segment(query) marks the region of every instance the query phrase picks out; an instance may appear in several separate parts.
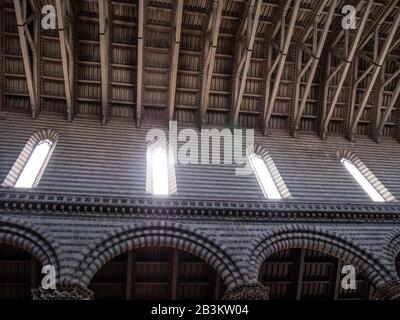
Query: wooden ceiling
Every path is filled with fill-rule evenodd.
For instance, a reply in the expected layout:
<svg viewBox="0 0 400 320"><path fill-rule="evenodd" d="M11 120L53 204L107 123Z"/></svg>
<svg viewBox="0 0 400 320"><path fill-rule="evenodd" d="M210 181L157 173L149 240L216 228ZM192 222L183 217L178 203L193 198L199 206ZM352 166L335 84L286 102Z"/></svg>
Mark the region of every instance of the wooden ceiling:
<svg viewBox="0 0 400 320"><path fill-rule="evenodd" d="M93 291L95 300L108 299L162 299L169 300L177 299L196 300L200 299L217 300L223 296L225 289L223 282L212 267L202 260L186 252L166 247L146 247L128 252L115 258L102 267L96 274L89 287ZM357 290L343 290L340 285L342 262L335 258L319 252L305 249L291 249L276 253L265 261L260 270L259 281L270 287L270 299L275 300L325 300L329 299L350 300L370 299L373 294L373 287L357 272ZM39 263L28 253L18 248L0 243L0 299L31 299L30 290L39 286L41 277ZM400 275L400 254L396 259L396 268Z"/></svg>
<svg viewBox="0 0 400 320"><path fill-rule="evenodd" d="M353 140L357 134L368 135L378 142L384 135L400 139L399 95L400 91L400 1L386 0L345 1L341 0L266 1L260 0L68 0L3 0L1 4L1 109L32 112L34 118L44 111L62 113L71 120L77 117L92 116L106 123L118 118L130 119L139 126L141 122L165 123L171 118L189 126L235 126L257 128L267 134L272 130L289 130L294 137L305 132L314 132L325 138L331 134L342 134ZM39 11L46 3L57 7L58 30L45 30L40 27ZM342 27L342 6L353 3L357 10L356 29L346 32Z"/></svg>
<svg viewBox="0 0 400 320"><path fill-rule="evenodd" d="M95 299L128 299L197 300L217 300L223 296L225 289L221 279L209 265L197 257L180 250L164 247L146 247L118 256L101 268L90 284L90 289L93 290ZM344 290L341 286L341 269L344 263L333 257L320 252L304 249L291 249L276 253L267 259L263 264L260 270L260 282L271 288L270 295L271 300L368 300L373 296L373 288L358 272L356 276L357 284L356 290Z"/></svg>

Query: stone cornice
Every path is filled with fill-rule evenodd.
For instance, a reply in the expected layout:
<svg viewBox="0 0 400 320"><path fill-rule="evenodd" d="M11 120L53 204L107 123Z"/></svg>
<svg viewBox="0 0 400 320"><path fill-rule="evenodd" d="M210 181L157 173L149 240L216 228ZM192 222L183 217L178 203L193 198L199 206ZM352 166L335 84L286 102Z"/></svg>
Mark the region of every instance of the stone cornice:
<svg viewBox="0 0 400 320"><path fill-rule="evenodd" d="M375 222L400 221L400 204L396 203L375 204L355 203L350 204L340 203L298 202L294 201L270 202L271 201L256 202L205 200L165 199L143 198L142 199L105 196L88 196L55 194L0 190L0 212L18 213L29 210L30 213L47 214L72 214L136 216L151 216L161 214L165 216L175 216L184 217L191 216L215 218L221 218L281 220L295 220L349 222L355 221Z"/></svg>

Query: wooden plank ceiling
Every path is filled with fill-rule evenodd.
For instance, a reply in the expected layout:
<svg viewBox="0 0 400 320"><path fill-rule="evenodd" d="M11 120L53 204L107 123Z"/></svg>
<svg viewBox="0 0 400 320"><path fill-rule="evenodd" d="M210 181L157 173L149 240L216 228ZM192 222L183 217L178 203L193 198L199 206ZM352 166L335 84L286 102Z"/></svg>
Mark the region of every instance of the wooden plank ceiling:
<svg viewBox="0 0 400 320"><path fill-rule="evenodd" d="M261 129L266 135L272 130L288 130L295 136L310 132L318 133L323 139L332 134L341 134L352 140L359 134L367 135L379 142L386 135L400 140L399 96L400 92L400 0L380 0L349 1L341 0L268 0L67 0L3 0L1 4L1 61L1 109L32 113L34 118L44 112L62 113L71 120L85 116L97 118L104 124L117 118L129 119L137 125L145 122L166 124L168 120L174 119L183 124L193 126L247 127ZM40 27L40 10L46 3L57 7L57 30L45 30ZM346 31L342 27L342 6L353 3L357 8L357 29Z"/></svg>
<svg viewBox="0 0 400 320"><path fill-rule="evenodd" d="M115 258L100 269L90 284L90 289L94 291L95 299L136 299L195 300L200 299L217 300L223 296L225 289L221 279L209 265L197 257L180 250L164 247L149 247L131 251ZM357 282L355 290L344 290L341 286L341 269L344 263L335 258L316 251L301 249L291 249L276 253L267 259L263 264L260 270L259 281L271 288L270 296L271 300L363 300L370 299L373 295L373 287L358 272L356 276Z"/></svg>

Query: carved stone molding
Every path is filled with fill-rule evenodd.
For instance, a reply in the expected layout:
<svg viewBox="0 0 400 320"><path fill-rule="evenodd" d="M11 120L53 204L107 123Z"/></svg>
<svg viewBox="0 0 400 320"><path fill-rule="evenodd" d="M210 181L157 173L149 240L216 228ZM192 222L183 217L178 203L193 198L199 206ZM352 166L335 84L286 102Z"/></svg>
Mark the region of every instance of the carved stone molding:
<svg viewBox="0 0 400 320"><path fill-rule="evenodd" d="M282 202L264 201L246 202L242 201L195 200L183 199L125 198L117 197L70 195L11 191L0 187L0 212L22 213L26 212L42 214L74 214L140 216L155 216L159 215L166 216L183 217L194 216L212 218L242 218L255 220L300 221L341 221L345 222L358 221L378 222L400 221L400 204L396 203L372 204L359 203L349 204L337 203L299 202L291 200Z"/></svg>
<svg viewBox="0 0 400 320"><path fill-rule="evenodd" d="M381 287L376 290L374 295L376 300L400 300L400 280L395 280L389 283L388 283Z"/></svg>
<svg viewBox="0 0 400 320"><path fill-rule="evenodd" d="M259 283L252 283L250 284L244 284L231 289L228 289L223 296L222 300L269 300L269 294L270 290L269 288Z"/></svg>
<svg viewBox="0 0 400 320"><path fill-rule="evenodd" d="M93 292L90 290L78 284L63 283L63 284L57 286L56 290L46 290L42 288L34 289L32 291L33 300L93 300Z"/></svg>

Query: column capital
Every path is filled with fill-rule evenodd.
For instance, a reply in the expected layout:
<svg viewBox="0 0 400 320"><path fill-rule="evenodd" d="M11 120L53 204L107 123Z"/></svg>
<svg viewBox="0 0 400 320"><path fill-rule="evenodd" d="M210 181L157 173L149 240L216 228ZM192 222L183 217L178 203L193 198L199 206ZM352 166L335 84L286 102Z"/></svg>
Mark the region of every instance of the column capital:
<svg viewBox="0 0 400 320"><path fill-rule="evenodd" d="M227 290L223 296L222 300L269 300L269 296L270 288L265 286L260 283L246 283L233 288Z"/></svg>
<svg viewBox="0 0 400 320"><path fill-rule="evenodd" d="M376 300L400 300L400 280L394 280L376 289L374 296Z"/></svg>
<svg viewBox="0 0 400 320"><path fill-rule="evenodd" d="M63 284L57 285L56 289L52 289L46 290L42 288L34 289L32 291L33 300L93 300L93 292L87 288L82 286L78 284L66 283L61 283Z"/></svg>

